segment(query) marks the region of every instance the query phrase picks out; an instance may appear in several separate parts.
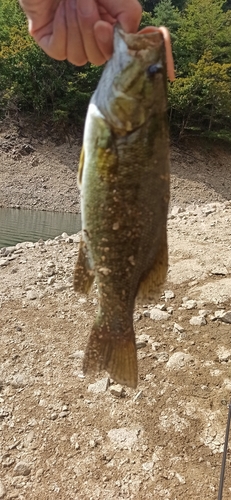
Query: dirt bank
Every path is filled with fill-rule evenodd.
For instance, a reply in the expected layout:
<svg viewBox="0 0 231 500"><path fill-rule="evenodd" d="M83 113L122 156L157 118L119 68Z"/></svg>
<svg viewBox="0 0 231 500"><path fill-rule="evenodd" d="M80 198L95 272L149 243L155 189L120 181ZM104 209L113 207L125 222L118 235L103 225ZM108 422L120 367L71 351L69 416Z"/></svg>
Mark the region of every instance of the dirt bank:
<svg viewBox="0 0 231 500"><path fill-rule="evenodd" d="M60 138L55 140L55 135L51 140L44 131L23 126L14 125L10 122L4 122L0 128L0 150L1 154L0 173L0 206L33 209L63 211L76 213L80 211L78 190L76 184L76 174L82 139L80 133L78 137L68 136L65 143L60 143ZM184 206L194 203L200 204L231 199L231 153L228 148L203 142L196 138L178 144L171 143L171 205Z"/></svg>

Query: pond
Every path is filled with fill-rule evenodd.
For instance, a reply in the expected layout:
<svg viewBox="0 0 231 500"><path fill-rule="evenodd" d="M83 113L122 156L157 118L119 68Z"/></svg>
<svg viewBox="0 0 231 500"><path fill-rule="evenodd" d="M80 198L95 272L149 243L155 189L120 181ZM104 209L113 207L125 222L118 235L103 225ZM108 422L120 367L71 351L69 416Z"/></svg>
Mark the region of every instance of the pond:
<svg viewBox="0 0 231 500"><path fill-rule="evenodd" d="M0 208L0 247L13 246L19 242L28 241L35 242L41 239L45 240L60 235L65 232L69 235L77 233L81 228L81 214L63 213L42 211L4 208Z"/></svg>

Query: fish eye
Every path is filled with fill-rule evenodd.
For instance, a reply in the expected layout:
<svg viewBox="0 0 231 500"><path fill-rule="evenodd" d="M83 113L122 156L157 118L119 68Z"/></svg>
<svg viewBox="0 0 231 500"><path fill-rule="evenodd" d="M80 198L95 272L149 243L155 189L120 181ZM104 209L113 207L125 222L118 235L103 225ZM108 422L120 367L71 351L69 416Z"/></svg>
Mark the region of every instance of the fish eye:
<svg viewBox="0 0 231 500"><path fill-rule="evenodd" d="M147 72L149 76L154 76L156 74L161 72L162 70L162 65L159 63L151 65L147 68Z"/></svg>

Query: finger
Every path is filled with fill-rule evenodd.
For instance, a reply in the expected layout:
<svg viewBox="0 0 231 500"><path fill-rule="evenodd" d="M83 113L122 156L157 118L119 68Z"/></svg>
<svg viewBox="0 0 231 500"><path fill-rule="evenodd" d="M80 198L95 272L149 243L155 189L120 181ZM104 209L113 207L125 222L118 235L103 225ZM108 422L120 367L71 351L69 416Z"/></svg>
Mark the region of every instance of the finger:
<svg viewBox="0 0 231 500"><path fill-rule="evenodd" d="M112 24L116 23L116 18L114 18L109 14L105 8L99 5L98 7L98 11L100 16L100 19L109 23Z"/></svg>
<svg viewBox="0 0 231 500"><path fill-rule="evenodd" d="M135 33L138 29L140 22L142 13L142 9L141 5L138 0L116 0L118 1L112 0L100 0L101 6L105 8L107 12L121 24L122 29L126 32L133 32Z"/></svg>
<svg viewBox="0 0 231 500"><path fill-rule="evenodd" d="M99 13L96 4L94 0L78 0L77 5L77 12L78 22L84 46L85 52L89 61L96 65L104 64L105 58L99 48L97 44L94 32L94 26L96 22L100 20Z"/></svg>
<svg viewBox="0 0 231 500"><path fill-rule="evenodd" d="M84 47L79 27L77 16L77 4L76 0L66 0L65 6L66 12L67 34L67 57L68 61L75 65L80 66L86 64L87 60L87 56Z"/></svg>
<svg viewBox="0 0 231 500"><path fill-rule="evenodd" d="M113 26L107 22L103 21L97 21L94 27L94 31L95 37L98 47L100 51L103 55L105 59L106 60L107 60L111 57L113 50Z"/></svg>
<svg viewBox="0 0 231 500"><path fill-rule="evenodd" d="M66 43L67 35L65 15L65 9L63 1L61 1L58 7L53 21L44 27L34 32L33 33L33 37L38 44L49 56L54 58L58 60L66 60Z"/></svg>

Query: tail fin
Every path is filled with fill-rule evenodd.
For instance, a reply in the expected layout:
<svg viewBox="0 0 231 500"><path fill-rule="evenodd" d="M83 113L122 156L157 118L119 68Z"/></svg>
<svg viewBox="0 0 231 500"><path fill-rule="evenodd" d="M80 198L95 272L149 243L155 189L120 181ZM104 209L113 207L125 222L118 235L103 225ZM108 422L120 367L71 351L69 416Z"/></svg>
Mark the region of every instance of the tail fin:
<svg viewBox="0 0 231 500"><path fill-rule="evenodd" d="M87 347L85 353L83 364L83 372L98 372L102 370L106 370L114 380L122 385L126 385L133 388L136 388L138 375L137 362L137 356L134 331L132 325L122 334L114 333L109 330L109 325L106 323L99 324L95 323L89 338Z"/></svg>

